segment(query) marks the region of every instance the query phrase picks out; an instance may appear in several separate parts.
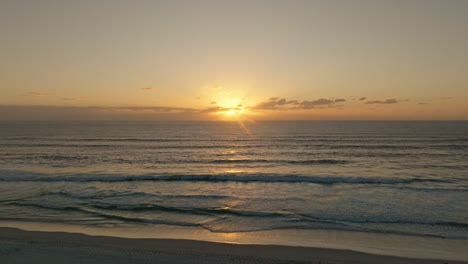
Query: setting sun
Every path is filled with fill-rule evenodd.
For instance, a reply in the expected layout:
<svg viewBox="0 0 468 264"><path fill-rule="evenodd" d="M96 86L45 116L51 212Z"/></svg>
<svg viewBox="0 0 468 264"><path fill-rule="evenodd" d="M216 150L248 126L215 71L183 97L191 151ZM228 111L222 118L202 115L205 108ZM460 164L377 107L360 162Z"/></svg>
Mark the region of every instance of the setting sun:
<svg viewBox="0 0 468 264"><path fill-rule="evenodd" d="M237 119L246 112L247 108L243 103L243 100L238 98L220 98L217 103L218 105L217 110L216 112L222 115L222 118L226 118L231 120L235 118L236 119Z"/></svg>
<svg viewBox="0 0 468 264"><path fill-rule="evenodd" d="M230 109L226 111L225 114L229 116L237 115L238 114L238 110L234 109Z"/></svg>
<svg viewBox="0 0 468 264"><path fill-rule="evenodd" d="M245 111L243 108L237 107L233 107L235 108L231 108L223 109L221 112L224 117L229 119L230 120L238 120L242 115Z"/></svg>

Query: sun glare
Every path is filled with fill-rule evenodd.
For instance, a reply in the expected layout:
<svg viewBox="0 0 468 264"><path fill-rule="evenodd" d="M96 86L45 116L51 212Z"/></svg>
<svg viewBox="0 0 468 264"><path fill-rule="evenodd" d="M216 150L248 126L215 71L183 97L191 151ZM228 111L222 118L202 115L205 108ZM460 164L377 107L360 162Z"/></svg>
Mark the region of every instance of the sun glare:
<svg viewBox="0 0 468 264"><path fill-rule="evenodd" d="M224 113L228 116L233 116L238 114L239 112L238 110L234 109L230 109L228 110Z"/></svg>
<svg viewBox="0 0 468 264"><path fill-rule="evenodd" d="M228 98L230 99L219 100L219 105L221 108L218 113L222 115L225 118L223 119L234 120L239 118L245 113L246 109L243 104L242 100L237 98Z"/></svg>

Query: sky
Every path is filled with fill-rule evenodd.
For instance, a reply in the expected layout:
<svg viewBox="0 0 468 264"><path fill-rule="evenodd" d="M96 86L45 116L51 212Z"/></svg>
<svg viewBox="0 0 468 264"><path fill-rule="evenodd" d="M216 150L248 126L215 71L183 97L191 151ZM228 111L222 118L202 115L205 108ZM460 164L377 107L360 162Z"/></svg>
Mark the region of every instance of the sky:
<svg viewBox="0 0 468 264"><path fill-rule="evenodd" d="M331 0L317 1L281 0L215 1L193 0L180 1L60 0L0 0L0 120L306 120L468 120L468 1L460 0L391 0Z"/></svg>

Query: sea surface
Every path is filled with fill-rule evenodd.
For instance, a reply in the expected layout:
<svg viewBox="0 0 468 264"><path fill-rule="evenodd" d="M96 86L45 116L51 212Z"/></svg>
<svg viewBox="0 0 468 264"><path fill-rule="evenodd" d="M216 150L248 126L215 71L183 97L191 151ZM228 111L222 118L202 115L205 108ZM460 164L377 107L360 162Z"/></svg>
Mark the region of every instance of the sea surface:
<svg viewBox="0 0 468 264"><path fill-rule="evenodd" d="M261 122L240 124L236 122L0 122L0 221L17 221L68 224L97 227L136 227L140 226L191 227L225 233L289 229L302 230L317 229L340 230L464 239L468 239L468 122L410 122L358 121L336 122L328 121L292 122Z"/></svg>

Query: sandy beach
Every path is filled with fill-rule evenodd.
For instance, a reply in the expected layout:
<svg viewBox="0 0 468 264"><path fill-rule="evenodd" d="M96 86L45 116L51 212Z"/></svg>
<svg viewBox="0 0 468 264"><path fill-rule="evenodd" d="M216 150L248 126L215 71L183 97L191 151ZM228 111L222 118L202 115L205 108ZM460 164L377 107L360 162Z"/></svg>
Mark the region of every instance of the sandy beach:
<svg viewBox="0 0 468 264"><path fill-rule="evenodd" d="M346 250L264 245L249 245L218 243L189 240L165 239L135 239L99 236L91 236L73 233L28 231L12 228L0 228L0 263L141 263L290 263L390 263L468 263L464 262L437 260L402 258L389 256L375 255Z"/></svg>

